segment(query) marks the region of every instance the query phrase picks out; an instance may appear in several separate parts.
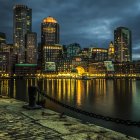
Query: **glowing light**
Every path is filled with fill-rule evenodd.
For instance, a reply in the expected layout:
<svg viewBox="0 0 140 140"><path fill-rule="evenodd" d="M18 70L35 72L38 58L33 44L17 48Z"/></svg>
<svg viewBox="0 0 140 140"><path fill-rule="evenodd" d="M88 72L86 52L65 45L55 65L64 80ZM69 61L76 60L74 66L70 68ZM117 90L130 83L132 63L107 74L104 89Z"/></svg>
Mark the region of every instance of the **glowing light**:
<svg viewBox="0 0 140 140"><path fill-rule="evenodd" d="M54 18L50 16L46 18L42 21L45 23L57 23L56 19L54 19Z"/></svg>

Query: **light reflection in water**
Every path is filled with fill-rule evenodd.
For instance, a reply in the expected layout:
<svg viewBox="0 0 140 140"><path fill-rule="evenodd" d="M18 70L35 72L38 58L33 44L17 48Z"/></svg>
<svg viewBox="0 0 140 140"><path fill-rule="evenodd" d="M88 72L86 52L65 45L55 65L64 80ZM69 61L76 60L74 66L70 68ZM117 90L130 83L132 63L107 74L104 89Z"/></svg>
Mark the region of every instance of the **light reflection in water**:
<svg viewBox="0 0 140 140"><path fill-rule="evenodd" d="M1 90L0 91L1 93L0 94L4 96L10 95L9 94L9 80L7 79L5 80L1 80L0 83L1 84L0 87Z"/></svg>
<svg viewBox="0 0 140 140"><path fill-rule="evenodd" d="M82 81L78 80L77 81L77 91L76 92L77 96L77 100L75 101L77 101L77 105L80 106L81 104L81 96L83 96L83 93L80 91L82 91L81 87L82 89Z"/></svg>
<svg viewBox="0 0 140 140"><path fill-rule="evenodd" d="M0 94L5 95L10 95L10 96L18 99L25 100L27 101L28 97L28 87L32 85L37 86L42 90L46 91L47 94L60 101L72 106L83 109L84 110L107 116L116 117L133 120L138 121L139 121L140 115L140 81L137 81L133 79L123 80L125 79L109 80L101 79L87 80L65 79L39 79L41 80L35 79L10 79L12 80L4 79L0 79ZM47 105L52 109L58 108L56 104L52 105L53 104L48 101L46 101ZM136 128L133 132L135 133L136 132L138 136L139 134L140 135ZM112 124L111 125L115 127L115 128L120 126Z"/></svg>
<svg viewBox="0 0 140 140"><path fill-rule="evenodd" d="M79 108L93 112L96 112L100 114L103 114L115 117L123 117L127 115L128 119L140 117L140 106L138 102L139 102L140 94L139 95L140 89L140 81L132 80L120 80L122 79L112 80L99 79L91 80L87 80L65 79L39 79L41 80L33 79L18 79L14 80L2 79L0 81L0 94L7 95L11 95L9 96L20 99L27 100L28 98L28 87L32 85L34 86L38 86L48 94L54 98L58 100ZM133 112L134 106L136 111L134 111ZM10 90L10 94L9 94L9 90Z"/></svg>

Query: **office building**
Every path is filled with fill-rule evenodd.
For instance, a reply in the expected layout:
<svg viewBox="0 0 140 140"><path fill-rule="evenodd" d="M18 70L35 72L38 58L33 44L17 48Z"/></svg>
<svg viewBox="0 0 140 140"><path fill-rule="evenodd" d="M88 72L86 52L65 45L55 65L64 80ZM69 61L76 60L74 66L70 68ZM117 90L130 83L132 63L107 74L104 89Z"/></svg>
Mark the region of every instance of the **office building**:
<svg viewBox="0 0 140 140"><path fill-rule="evenodd" d="M101 48L96 48L92 47L94 48L89 48L90 56L90 60L91 58L94 62L105 61L108 59L108 53L107 49Z"/></svg>
<svg viewBox="0 0 140 140"><path fill-rule="evenodd" d="M128 28L124 27L119 27L115 29L114 34L114 39L115 55L115 61L118 62L123 62L132 61L132 51L131 36L131 32Z"/></svg>
<svg viewBox="0 0 140 140"><path fill-rule="evenodd" d="M31 32L32 24L32 9L31 9L24 5L16 5L15 7L14 5L13 12L14 12L13 19L13 39L15 50L18 55L18 62L20 63L24 63L25 61L25 37L26 33Z"/></svg>
<svg viewBox="0 0 140 140"><path fill-rule="evenodd" d="M10 61L10 56L8 52L0 52L0 74L9 73L10 71L10 63L9 65Z"/></svg>
<svg viewBox="0 0 140 140"><path fill-rule="evenodd" d="M48 17L43 19L42 23L41 24L41 48L40 50L41 52L39 56L39 61L41 61L41 70L44 72L56 72L57 62L58 61L62 58L63 47L60 45L59 44L59 25L57 21L57 20L50 16Z"/></svg>
<svg viewBox="0 0 140 140"><path fill-rule="evenodd" d="M42 23L41 24L41 42L42 46L46 45L50 45L59 44L59 25L57 21L57 20L50 16L48 17L43 19Z"/></svg>
<svg viewBox="0 0 140 140"><path fill-rule="evenodd" d="M35 64L37 63L37 34L33 32L30 32L26 34L25 37L25 49L26 47L25 56L25 61L26 63Z"/></svg>
<svg viewBox="0 0 140 140"><path fill-rule="evenodd" d="M81 49L80 44L76 43L72 43L72 44L67 45L67 57L73 57L79 54Z"/></svg>
<svg viewBox="0 0 140 140"><path fill-rule="evenodd" d="M6 46L6 37L5 33L0 32L0 52L4 51L3 50Z"/></svg>
<svg viewBox="0 0 140 140"><path fill-rule="evenodd" d="M108 60L113 61L114 61L115 57L115 53L114 46L113 42L111 41L109 45L108 52Z"/></svg>
<svg viewBox="0 0 140 140"><path fill-rule="evenodd" d="M42 55L43 55L42 64L42 70L45 72L56 72L57 62L61 60L62 58L63 51L63 47L62 46L58 44L53 44L55 45L49 45L43 46L43 50ZM51 68L50 64L51 64L56 68Z"/></svg>

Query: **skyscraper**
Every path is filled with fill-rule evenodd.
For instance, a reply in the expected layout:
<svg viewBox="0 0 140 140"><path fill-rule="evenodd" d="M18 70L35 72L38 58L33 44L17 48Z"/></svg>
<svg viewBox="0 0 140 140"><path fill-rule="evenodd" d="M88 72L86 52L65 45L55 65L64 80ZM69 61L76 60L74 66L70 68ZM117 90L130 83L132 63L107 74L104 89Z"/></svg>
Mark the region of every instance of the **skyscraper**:
<svg viewBox="0 0 140 140"><path fill-rule="evenodd" d="M112 41L111 41L109 45L108 52L108 60L114 61L114 56L115 58L114 53L114 45Z"/></svg>
<svg viewBox="0 0 140 140"><path fill-rule="evenodd" d="M41 61L41 67L43 72L55 72L56 70L57 61L60 60L60 59L62 56L63 47L60 45L59 44L59 25L57 21L57 20L52 17L49 16L49 17L43 19L42 23L41 24L41 56L40 54L41 59L39 58ZM51 68L52 65L52 70Z"/></svg>
<svg viewBox="0 0 140 140"><path fill-rule="evenodd" d="M13 19L13 36L15 51L18 55L18 62L20 63L24 63L25 61L25 34L29 32L31 32L32 24L32 9L31 9L24 5L17 5L15 6L14 6L13 10L14 14Z"/></svg>
<svg viewBox="0 0 140 140"><path fill-rule="evenodd" d="M56 19L52 18L54 17L49 16L49 17L43 19L41 26L41 44L44 45L48 45L59 44L59 25Z"/></svg>
<svg viewBox="0 0 140 140"><path fill-rule="evenodd" d="M25 46L26 50L25 51L25 62L28 63L35 63L33 64L37 63L37 34L34 32L29 32L31 33L27 33L25 36L25 43L26 41Z"/></svg>
<svg viewBox="0 0 140 140"><path fill-rule="evenodd" d="M114 39L115 55L115 61L119 62L123 62L132 61L132 48L131 44L132 46L131 41L131 32L128 28L124 27L119 27L115 29L114 34Z"/></svg>
<svg viewBox="0 0 140 140"><path fill-rule="evenodd" d="M3 50L6 46L6 37L5 33L0 32L0 52L4 51Z"/></svg>

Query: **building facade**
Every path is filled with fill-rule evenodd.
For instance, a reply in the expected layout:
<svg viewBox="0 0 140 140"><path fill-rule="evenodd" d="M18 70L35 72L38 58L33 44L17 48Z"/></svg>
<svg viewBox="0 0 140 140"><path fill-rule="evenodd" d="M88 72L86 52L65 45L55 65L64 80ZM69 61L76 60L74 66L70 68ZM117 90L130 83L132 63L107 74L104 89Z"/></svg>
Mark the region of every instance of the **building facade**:
<svg viewBox="0 0 140 140"><path fill-rule="evenodd" d="M1 74L10 73L10 56L8 52L0 52L0 76Z"/></svg>
<svg viewBox="0 0 140 140"><path fill-rule="evenodd" d="M73 57L79 54L81 49L80 44L76 43L72 43L72 44L67 45L67 57Z"/></svg>
<svg viewBox="0 0 140 140"><path fill-rule="evenodd" d="M43 54L42 52L43 56L42 67L44 72L54 72L58 71L56 69L58 63L56 63L62 59L63 49L63 47L62 46L58 44L53 44L55 45L49 45L43 46ZM51 64L52 62L53 66L54 68L55 66L54 70L53 68L51 69L47 66Z"/></svg>
<svg viewBox="0 0 140 140"><path fill-rule="evenodd" d="M111 41L109 45L108 52L108 60L113 61L115 60L115 51L113 42Z"/></svg>
<svg viewBox="0 0 140 140"><path fill-rule="evenodd" d="M32 24L32 9L31 9L24 5L16 5L15 7L14 5L13 12L14 12L13 19L13 39L15 50L18 55L18 62L21 63L25 63L25 37L26 33L31 32Z"/></svg>
<svg viewBox="0 0 140 140"><path fill-rule="evenodd" d="M50 16L48 17L43 19L42 23L41 24L41 42L42 46L46 45L50 45L59 44L59 25L57 21L57 20Z"/></svg>
<svg viewBox="0 0 140 140"><path fill-rule="evenodd" d="M124 27L119 27L115 29L114 32L114 39L115 55L115 61L118 62L123 62L132 61L132 51L131 36L131 32L128 28Z"/></svg>
<svg viewBox="0 0 140 140"><path fill-rule="evenodd" d="M90 60L91 58L94 62L105 61L108 59L108 53L107 49L101 48L91 48L89 49L90 53Z"/></svg>
<svg viewBox="0 0 140 140"><path fill-rule="evenodd" d="M0 52L3 52L3 50L6 46L6 37L5 33L0 32Z"/></svg>
<svg viewBox="0 0 140 140"><path fill-rule="evenodd" d="M35 64L37 63L37 34L34 32L30 32L26 34L25 39L25 49L26 47L25 54L25 61L26 63Z"/></svg>
<svg viewBox="0 0 140 140"><path fill-rule="evenodd" d="M52 17L49 16L49 17L43 19L42 23L41 24L41 50L40 50L41 52L39 56L39 60L41 61L41 68L42 72L54 72L58 71L56 70L57 65L57 61L59 61L62 57L63 48L60 44L59 46L59 25L57 21L57 20Z"/></svg>

